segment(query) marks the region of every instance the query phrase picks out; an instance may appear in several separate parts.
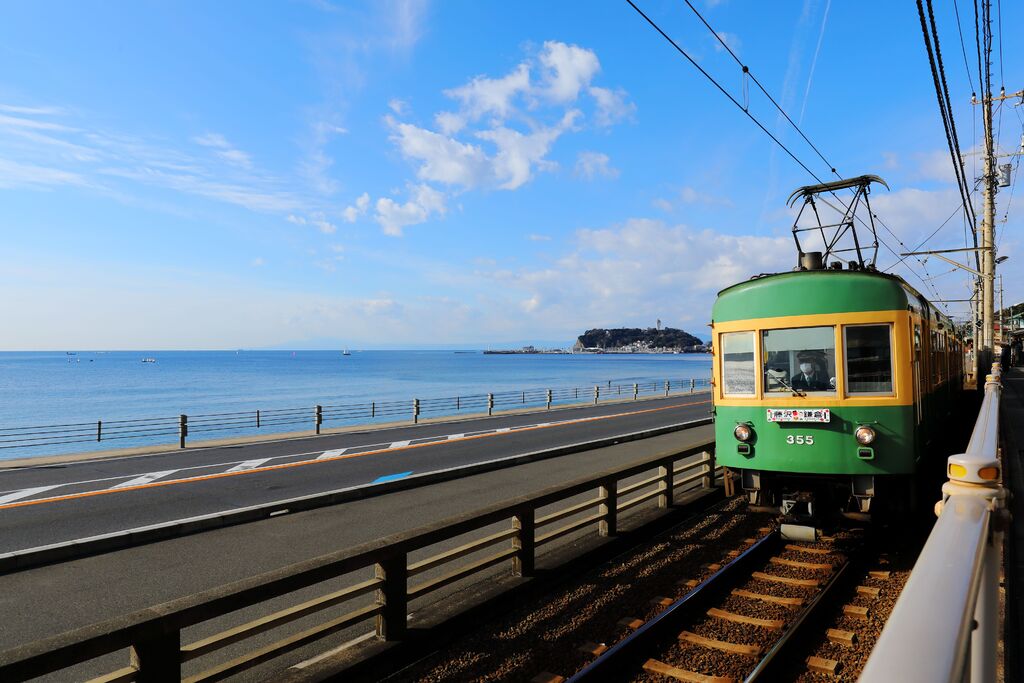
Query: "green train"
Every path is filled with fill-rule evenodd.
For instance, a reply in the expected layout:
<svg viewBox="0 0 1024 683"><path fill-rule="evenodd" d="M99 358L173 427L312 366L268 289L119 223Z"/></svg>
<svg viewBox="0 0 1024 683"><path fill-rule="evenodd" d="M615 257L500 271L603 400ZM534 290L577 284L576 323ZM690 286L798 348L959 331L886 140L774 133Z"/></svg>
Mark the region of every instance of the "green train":
<svg viewBox="0 0 1024 683"><path fill-rule="evenodd" d="M824 268L819 254L811 254L799 271L759 276L720 291L713 307L713 385L717 461L735 474L751 505L778 508L794 522L836 513L865 518L881 506L898 508L910 500L915 475L930 464L941 466L947 454L940 444L964 384L964 349L951 321L901 278L856 265L843 269L840 261Z"/></svg>

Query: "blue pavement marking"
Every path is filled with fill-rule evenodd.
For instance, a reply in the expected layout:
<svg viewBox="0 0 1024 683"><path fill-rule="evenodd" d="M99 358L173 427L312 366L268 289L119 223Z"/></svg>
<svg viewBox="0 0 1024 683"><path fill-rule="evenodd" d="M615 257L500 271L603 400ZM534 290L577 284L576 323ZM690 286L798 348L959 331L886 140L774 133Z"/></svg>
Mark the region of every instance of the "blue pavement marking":
<svg viewBox="0 0 1024 683"><path fill-rule="evenodd" d="M372 483L381 483L393 481L404 478L412 474L412 471L408 471L406 472L398 473L394 474L381 476L371 482Z"/></svg>

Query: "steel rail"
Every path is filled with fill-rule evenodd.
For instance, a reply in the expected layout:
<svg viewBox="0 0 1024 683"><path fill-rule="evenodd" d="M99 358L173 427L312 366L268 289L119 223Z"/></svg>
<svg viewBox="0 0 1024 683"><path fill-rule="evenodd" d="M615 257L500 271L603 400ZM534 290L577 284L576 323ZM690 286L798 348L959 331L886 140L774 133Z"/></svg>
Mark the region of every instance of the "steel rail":
<svg viewBox="0 0 1024 683"><path fill-rule="evenodd" d="M709 604L725 595L737 582L738 577L748 576L751 568L779 549L782 543L781 535L776 531L764 537L641 627L601 655L587 666L569 679L569 683L627 679L641 669L642 664L659 645L673 639L684 624L702 617ZM834 570L829 580L801 610L789 621L777 640L743 680L747 683L779 680L781 669L792 664L790 655L810 626L815 623L830 603L829 599L849 579L852 560L848 559Z"/></svg>

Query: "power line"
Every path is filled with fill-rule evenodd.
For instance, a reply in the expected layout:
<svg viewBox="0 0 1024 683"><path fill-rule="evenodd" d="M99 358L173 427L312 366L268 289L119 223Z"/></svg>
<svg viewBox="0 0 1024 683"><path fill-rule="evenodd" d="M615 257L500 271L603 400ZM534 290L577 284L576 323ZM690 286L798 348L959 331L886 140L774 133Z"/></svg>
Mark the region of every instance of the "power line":
<svg viewBox="0 0 1024 683"><path fill-rule="evenodd" d="M964 59L965 69L967 73L967 79L970 84L972 78L968 64L960 17L956 0L953 0L954 8L957 21L957 25L963 57Z"/></svg>
<svg viewBox="0 0 1024 683"><path fill-rule="evenodd" d="M929 20L925 17L924 7L921 0L917 0L917 5L923 38L935 89L941 118L964 210L973 225L976 221L969 195L969 186L964 176L959 149L959 144L943 65L931 0L927 1ZM929 34L929 22L931 27L931 34Z"/></svg>
<svg viewBox="0 0 1024 683"><path fill-rule="evenodd" d="M796 163L822 185L823 181L757 119L705 70L682 48L670 37L631 0L625 1L660 34L707 79L770 138L790 156Z"/></svg>
<svg viewBox="0 0 1024 683"><path fill-rule="evenodd" d="M772 96L749 69L747 65L743 63L722 37L716 32L702 15L689 0L683 0L686 4L700 20L708 30L742 69L743 73L747 75L803 139L814 151L823 162L830 168L830 172L841 178L835 167L826 159L822 153L811 141Z"/></svg>
<svg viewBox="0 0 1024 683"><path fill-rule="evenodd" d="M780 147L802 168L820 184L824 184L820 177L816 174L758 120L755 116L750 113L748 108L742 105L713 77L703 68L655 22L631 0L625 1L678 52L769 137L773 141ZM831 172L843 178L793 121L725 42L688 0L683 0L741 67L744 74L749 76L773 104L826 164ZM892 230L874 214L871 215L905 248L905 246ZM876 239L898 259L899 255L875 232ZM847 211L849 206L833 191L829 192ZM927 282L911 268L907 268L927 286ZM863 219L856 215L853 217L863 225L868 226ZM927 274L927 268L923 262L915 258ZM832 209L839 212L833 205L829 204Z"/></svg>

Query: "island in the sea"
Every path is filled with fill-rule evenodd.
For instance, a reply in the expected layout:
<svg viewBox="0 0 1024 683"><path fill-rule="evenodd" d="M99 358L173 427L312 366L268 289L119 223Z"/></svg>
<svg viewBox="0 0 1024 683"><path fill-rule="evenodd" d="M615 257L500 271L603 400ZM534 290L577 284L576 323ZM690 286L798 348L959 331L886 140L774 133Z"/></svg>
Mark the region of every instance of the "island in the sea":
<svg viewBox="0 0 1024 683"><path fill-rule="evenodd" d="M659 321L658 327L645 329L635 328L591 329L580 335L571 350L557 349L544 349L528 346L513 350L485 350L484 354L554 354L575 353L622 354L645 353L710 353L710 345L706 345L698 338L680 329L666 327L662 328Z"/></svg>
<svg viewBox="0 0 1024 683"><path fill-rule="evenodd" d="M572 349L573 353L705 353L710 350L700 339L680 329L660 326L660 321L657 327L644 329L638 328L591 329L580 335Z"/></svg>

